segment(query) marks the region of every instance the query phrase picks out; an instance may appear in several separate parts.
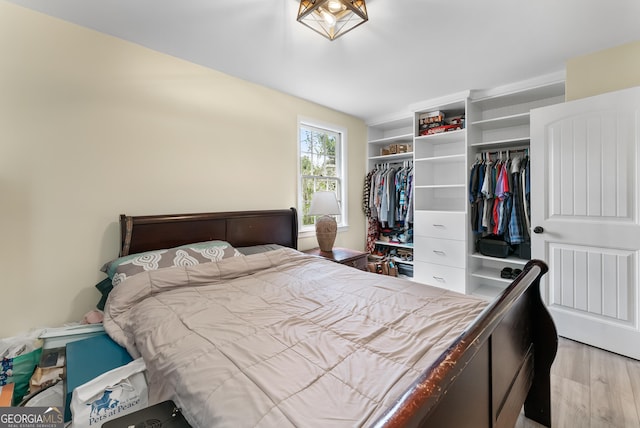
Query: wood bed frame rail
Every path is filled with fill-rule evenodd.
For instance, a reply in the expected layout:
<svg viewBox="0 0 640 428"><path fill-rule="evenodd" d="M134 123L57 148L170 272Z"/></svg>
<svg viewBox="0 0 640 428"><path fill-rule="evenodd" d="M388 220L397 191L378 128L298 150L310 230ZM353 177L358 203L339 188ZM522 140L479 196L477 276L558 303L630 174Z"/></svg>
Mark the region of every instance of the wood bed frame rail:
<svg viewBox="0 0 640 428"><path fill-rule="evenodd" d="M538 260L532 260L527 264L522 273L476 320L422 375L376 423L376 427L396 428L405 427L453 427L457 428L514 427L524 402L525 416L548 427L551 427L550 370L557 351L557 333L551 317L541 298L539 286L541 277L548 271L546 264Z"/></svg>

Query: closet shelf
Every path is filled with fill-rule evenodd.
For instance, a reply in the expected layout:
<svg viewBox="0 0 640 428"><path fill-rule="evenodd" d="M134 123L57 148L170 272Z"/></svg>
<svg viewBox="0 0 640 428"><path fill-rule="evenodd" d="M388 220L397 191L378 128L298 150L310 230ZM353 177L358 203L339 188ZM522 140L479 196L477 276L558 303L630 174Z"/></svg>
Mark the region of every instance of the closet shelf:
<svg viewBox="0 0 640 428"><path fill-rule="evenodd" d="M445 142L464 141L466 136L466 129L463 129L435 134L420 136L416 136L414 140L416 143L421 142L431 142L431 141L439 143Z"/></svg>
<svg viewBox="0 0 640 428"><path fill-rule="evenodd" d="M415 188L418 189L422 188L423 189L436 189L443 188L441 189L452 188L466 188L466 184L462 183L464 184L448 184L428 185L415 185Z"/></svg>
<svg viewBox="0 0 640 428"><path fill-rule="evenodd" d="M369 144L378 144L382 145L395 142L407 142L411 143L413 140L413 134L402 134L402 135L386 137L384 138L376 139L368 141Z"/></svg>
<svg viewBox="0 0 640 428"><path fill-rule="evenodd" d="M527 260L512 256L509 256L505 258L500 258L488 256L476 252L476 253L471 254L471 257L478 259L507 263L510 264L515 264L524 266L530 260Z"/></svg>
<svg viewBox="0 0 640 428"><path fill-rule="evenodd" d="M484 131L486 130L490 130L509 127L513 127L523 125L528 125L530 120L530 116L529 112L524 113L506 116L490 119L476 121L472 122L472 126L476 127Z"/></svg>
<svg viewBox="0 0 640 428"><path fill-rule="evenodd" d="M406 248L412 249L413 247L413 243L403 243L387 242L379 240L375 240L375 244L389 246L393 247Z"/></svg>
<svg viewBox="0 0 640 428"><path fill-rule="evenodd" d="M472 277L473 277L491 280L493 282L509 284L513 281L510 279L500 278L500 270L487 268L481 268L470 273Z"/></svg>
<svg viewBox="0 0 640 428"><path fill-rule="evenodd" d="M462 161L466 158L466 154L457 154L453 155L437 156L430 157L416 158L415 160L416 162L425 161L425 162L432 161L444 162L451 161L449 162L458 161Z"/></svg>
<svg viewBox="0 0 640 428"><path fill-rule="evenodd" d="M493 149L508 148L509 146L525 144L529 144L530 138L528 137L506 139L487 141L472 143L471 146L480 149L484 148L489 149Z"/></svg>
<svg viewBox="0 0 640 428"><path fill-rule="evenodd" d="M396 263L404 264L413 266L413 261L403 260L401 258L397 257L392 257L392 260Z"/></svg>
<svg viewBox="0 0 640 428"><path fill-rule="evenodd" d="M565 92L565 84L564 79L549 83L537 84L525 89L514 89L510 92L505 93L499 88L487 91L479 91L474 94L474 98L471 102L483 110L490 110L500 108L507 106L515 106L547 99L553 99L559 97L563 97Z"/></svg>
<svg viewBox="0 0 640 428"><path fill-rule="evenodd" d="M372 156L368 158L370 160L386 162L388 161L405 160L410 160L414 157L412 152L407 152L405 153L401 153L386 155Z"/></svg>
<svg viewBox="0 0 640 428"><path fill-rule="evenodd" d="M418 212L425 213L432 213L436 212L440 214L459 214L461 210L443 210L423 209L416 209L415 212L418 213Z"/></svg>

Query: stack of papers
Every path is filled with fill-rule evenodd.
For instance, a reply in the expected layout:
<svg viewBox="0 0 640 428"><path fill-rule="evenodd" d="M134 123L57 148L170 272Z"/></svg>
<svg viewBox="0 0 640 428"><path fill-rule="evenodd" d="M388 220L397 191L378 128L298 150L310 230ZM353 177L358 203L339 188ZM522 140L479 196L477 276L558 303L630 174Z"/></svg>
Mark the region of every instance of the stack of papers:
<svg viewBox="0 0 640 428"><path fill-rule="evenodd" d="M79 324L77 325L53 328L46 328L43 333L38 336L44 341L43 345L43 349L47 349L64 347L68 343L106 333L102 324Z"/></svg>

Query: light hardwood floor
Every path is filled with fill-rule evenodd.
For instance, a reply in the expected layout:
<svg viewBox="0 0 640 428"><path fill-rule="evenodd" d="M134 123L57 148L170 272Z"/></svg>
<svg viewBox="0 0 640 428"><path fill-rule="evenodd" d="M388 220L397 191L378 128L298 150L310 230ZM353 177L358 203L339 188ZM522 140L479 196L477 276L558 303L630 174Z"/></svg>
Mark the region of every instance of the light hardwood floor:
<svg viewBox="0 0 640 428"><path fill-rule="evenodd" d="M640 361L628 358L566 339L560 337L558 352L552 368L551 388L552 400L552 428L640 428ZM521 414L515 428L539 428L543 426L526 418Z"/></svg>

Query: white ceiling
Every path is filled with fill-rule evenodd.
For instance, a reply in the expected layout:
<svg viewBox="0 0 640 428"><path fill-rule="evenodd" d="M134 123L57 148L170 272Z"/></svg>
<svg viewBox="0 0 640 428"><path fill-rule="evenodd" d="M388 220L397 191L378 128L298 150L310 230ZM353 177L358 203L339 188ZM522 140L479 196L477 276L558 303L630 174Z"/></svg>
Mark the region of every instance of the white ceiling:
<svg viewBox="0 0 640 428"><path fill-rule="evenodd" d="M491 88L563 70L568 59L640 39L640 0L367 0L370 21L332 42L295 21L299 1L292 0L9 0L14 3L202 65L372 121L405 110L413 103L469 89Z"/></svg>

